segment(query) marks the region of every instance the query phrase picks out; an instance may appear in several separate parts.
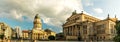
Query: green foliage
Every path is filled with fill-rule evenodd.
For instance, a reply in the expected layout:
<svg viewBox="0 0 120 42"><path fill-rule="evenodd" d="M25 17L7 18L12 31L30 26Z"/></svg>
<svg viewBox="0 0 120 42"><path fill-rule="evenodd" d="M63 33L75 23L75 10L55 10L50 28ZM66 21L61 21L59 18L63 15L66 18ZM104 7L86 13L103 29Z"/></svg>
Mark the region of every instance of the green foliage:
<svg viewBox="0 0 120 42"><path fill-rule="evenodd" d="M120 21L117 21L116 23L116 27L115 25L117 32L117 34L120 35Z"/></svg>
<svg viewBox="0 0 120 42"><path fill-rule="evenodd" d="M4 37L3 33L1 36L0 34L0 38L3 39Z"/></svg>
<svg viewBox="0 0 120 42"><path fill-rule="evenodd" d="M117 34L118 35L114 37L114 41L116 42L120 42L120 21L117 21L116 24L115 29L116 27Z"/></svg>
<svg viewBox="0 0 120 42"><path fill-rule="evenodd" d="M118 37L118 35L114 37L115 42L120 42L120 34Z"/></svg>
<svg viewBox="0 0 120 42"><path fill-rule="evenodd" d="M79 36L78 39L78 41L81 41L81 36Z"/></svg>
<svg viewBox="0 0 120 42"><path fill-rule="evenodd" d="M55 36L51 35L47 38L50 40L55 40Z"/></svg>

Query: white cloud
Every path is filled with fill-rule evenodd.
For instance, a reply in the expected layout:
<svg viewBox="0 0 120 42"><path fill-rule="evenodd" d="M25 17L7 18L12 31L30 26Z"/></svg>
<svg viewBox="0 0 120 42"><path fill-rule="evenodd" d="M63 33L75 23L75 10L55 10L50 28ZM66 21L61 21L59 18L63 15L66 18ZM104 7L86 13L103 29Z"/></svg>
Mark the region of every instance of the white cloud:
<svg viewBox="0 0 120 42"><path fill-rule="evenodd" d="M85 6L93 6L94 4L89 2L85 4L87 5Z"/></svg>
<svg viewBox="0 0 120 42"><path fill-rule="evenodd" d="M86 7L87 6L93 6L95 4L90 0L83 0Z"/></svg>
<svg viewBox="0 0 120 42"><path fill-rule="evenodd" d="M93 11L97 13L103 13L103 10L100 8L94 8Z"/></svg>
<svg viewBox="0 0 120 42"><path fill-rule="evenodd" d="M60 30L60 32L63 32L63 30Z"/></svg>
<svg viewBox="0 0 120 42"><path fill-rule="evenodd" d="M22 16L23 15L19 13L15 10L11 10L10 14L12 15L10 15L13 19L14 17L17 21L18 20L22 21L23 20Z"/></svg>
<svg viewBox="0 0 120 42"><path fill-rule="evenodd" d="M0 0L0 10L1 14L0 12L0 17L4 16L9 18L12 17L12 19L21 20L23 20L23 16L26 16L28 19L29 20L33 21L34 17L36 14L40 14L40 15L44 22L45 23L49 25L51 25L59 27L61 26L64 21L65 23L66 18L67 18L71 15L72 11L77 10L77 12L81 12L81 10L83 10L81 2L81 0L18 0L20 1L16 0Z"/></svg>

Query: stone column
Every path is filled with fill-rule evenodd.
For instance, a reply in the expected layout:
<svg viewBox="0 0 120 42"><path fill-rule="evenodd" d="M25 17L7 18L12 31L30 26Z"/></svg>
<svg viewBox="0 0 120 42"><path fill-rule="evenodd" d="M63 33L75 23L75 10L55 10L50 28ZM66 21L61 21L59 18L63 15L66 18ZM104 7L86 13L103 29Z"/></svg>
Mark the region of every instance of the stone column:
<svg viewBox="0 0 120 42"><path fill-rule="evenodd" d="M76 37L78 33L77 32L78 28L77 30L77 25L75 25L75 35Z"/></svg>
<svg viewBox="0 0 120 42"><path fill-rule="evenodd" d="M69 32L69 27L67 27L67 36Z"/></svg>
<svg viewBox="0 0 120 42"><path fill-rule="evenodd" d="M68 33L67 35L68 31L68 27L64 30L66 30L65 34L67 37Z"/></svg>
<svg viewBox="0 0 120 42"><path fill-rule="evenodd" d="M78 37L79 31L78 33L79 29L77 24L76 26L76 30L77 34Z"/></svg>
<svg viewBox="0 0 120 42"><path fill-rule="evenodd" d="M73 27L73 30L74 28L73 33L75 37L75 24Z"/></svg>
<svg viewBox="0 0 120 42"><path fill-rule="evenodd" d="M63 30L64 35L66 36L66 31L67 33L66 27L64 27Z"/></svg>
<svg viewBox="0 0 120 42"><path fill-rule="evenodd" d="M72 37L74 34L74 29L72 25Z"/></svg>
<svg viewBox="0 0 120 42"><path fill-rule="evenodd" d="M70 27L68 27L68 36L70 32Z"/></svg>
<svg viewBox="0 0 120 42"><path fill-rule="evenodd" d="M71 30L70 32L71 27L69 27L69 36L70 34Z"/></svg>
<svg viewBox="0 0 120 42"><path fill-rule="evenodd" d="M71 35L71 25L69 29L70 37Z"/></svg>
<svg viewBox="0 0 120 42"><path fill-rule="evenodd" d="M72 25L71 29L72 27L72 37L74 34L73 35L74 31L73 32L74 29Z"/></svg>
<svg viewBox="0 0 120 42"><path fill-rule="evenodd" d="M70 25L69 27L69 37L70 35Z"/></svg>
<svg viewBox="0 0 120 42"><path fill-rule="evenodd" d="M73 30L71 25L71 35L71 37L73 32L72 31Z"/></svg>

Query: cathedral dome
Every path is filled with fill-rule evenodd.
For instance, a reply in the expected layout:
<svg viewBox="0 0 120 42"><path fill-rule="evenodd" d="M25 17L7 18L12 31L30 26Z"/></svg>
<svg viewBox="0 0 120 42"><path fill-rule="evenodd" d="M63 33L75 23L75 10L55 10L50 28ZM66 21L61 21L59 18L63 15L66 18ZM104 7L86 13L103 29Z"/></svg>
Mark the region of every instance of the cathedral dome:
<svg viewBox="0 0 120 42"><path fill-rule="evenodd" d="M33 24L34 22L34 27L33 28L37 29L41 29L42 27L41 19L40 18L38 14L36 14L34 20Z"/></svg>
<svg viewBox="0 0 120 42"><path fill-rule="evenodd" d="M36 14L35 18L34 19L34 24L38 23L42 23L41 22L39 15L40 14Z"/></svg>
<svg viewBox="0 0 120 42"><path fill-rule="evenodd" d="M39 18L40 19L39 15L37 14L36 13L35 19Z"/></svg>

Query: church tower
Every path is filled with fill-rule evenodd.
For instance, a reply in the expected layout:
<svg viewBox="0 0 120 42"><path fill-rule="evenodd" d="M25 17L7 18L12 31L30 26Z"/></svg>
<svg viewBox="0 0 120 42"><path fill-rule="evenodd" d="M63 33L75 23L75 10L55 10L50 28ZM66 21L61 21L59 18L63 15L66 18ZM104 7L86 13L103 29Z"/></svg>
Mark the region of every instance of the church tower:
<svg viewBox="0 0 120 42"><path fill-rule="evenodd" d="M37 29L41 30L42 29L42 25L41 20L38 14L36 14L36 16L34 18L34 23L33 21L34 26L33 29Z"/></svg>

